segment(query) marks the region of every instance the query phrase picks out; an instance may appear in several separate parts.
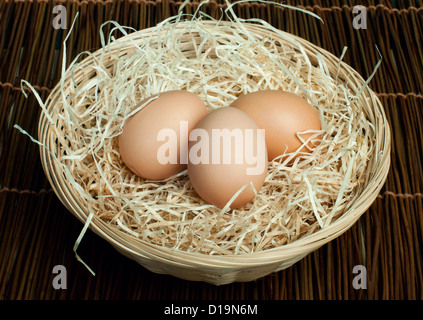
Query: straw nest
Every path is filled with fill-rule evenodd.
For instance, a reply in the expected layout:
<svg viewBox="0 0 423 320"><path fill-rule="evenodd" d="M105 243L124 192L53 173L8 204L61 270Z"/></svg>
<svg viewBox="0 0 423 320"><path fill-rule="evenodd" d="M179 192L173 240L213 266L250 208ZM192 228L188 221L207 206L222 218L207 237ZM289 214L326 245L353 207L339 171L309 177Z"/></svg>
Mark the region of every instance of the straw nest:
<svg viewBox="0 0 423 320"><path fill-rule="evenodd" d="M245 21L235 18L228 22L208 19L186 19L181 15L166 20L152 28L127 34L126 28L114 24L125 36L118 39L102 37L103 48L94 53L84 52L63 72L62 79L45 103L40 102L43 109L39 129L40 149L43 166L56 193L69 210L87 226L106 239L120 251L155 272L172 274L185 279L208 281L217 284L250 280L287 267L343 232L355 222L374 200L384 181L389 165L389 131L380 102L359 75L339 59L302 39L278 30L261 20ZM227 106L240 94L265 89L290 91L307 99L320 115L322 126L322 141L311 154L291 164L278 158L270 163L265 183L254 200L240 210L219 209L204 202L193 190L186 171L164 181L148 181L133 175L121 160L116 142L126 119L141 109L140 101L157 93L174 89L189 91L199 96L210 110Z"/></svg>

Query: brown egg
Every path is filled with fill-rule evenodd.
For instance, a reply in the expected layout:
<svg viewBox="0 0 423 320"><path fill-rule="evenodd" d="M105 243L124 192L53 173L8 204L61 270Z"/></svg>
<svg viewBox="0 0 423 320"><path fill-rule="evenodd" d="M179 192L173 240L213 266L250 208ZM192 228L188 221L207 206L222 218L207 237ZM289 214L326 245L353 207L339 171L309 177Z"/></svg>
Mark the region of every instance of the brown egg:
<svg viewBox="0 0 423 320"><path fill-rule="evenodd" d="M146 179L159 180L170 177L186 169L188 161L188 141L189 133L207 113L207 109L201 99L189 91L171 91L160 93L157 98L149 103L133 116L127 119L123 127L123 131L119 137L119 150L122 160L132 172Z"/></svg>
<svg viewBox="0 0 423 320"><path fill-rule="evenodd" d="M255 197L254 191L250 184L251 182L257 192L262 188L267 172L267 154L264 135L255 122L245 113L235 108L223 107L213 111L200 121L194 130L190 132L188 174L191 182L195 190L203 200L222 209L244 185L248 185L239 195L231 205L232 209L242 207Z"/></svg>
<svg viewBox="0 0 423 320"><path fill-rule="evenodd" d="M260 128L265 129L268 159L272 160L286 151L286 153L291 153L296 151L309 153L314 146L311 142L301 148L302 144L301 140L297 137L297 133L309 130L321 130L321 122L317 113L307 101L295 94L278 90L264 90L254 92L239 96L230 106L241 110L248 114L257 124ZM308 139L314 134L310 133L301 135L304 140Z"/></svg>

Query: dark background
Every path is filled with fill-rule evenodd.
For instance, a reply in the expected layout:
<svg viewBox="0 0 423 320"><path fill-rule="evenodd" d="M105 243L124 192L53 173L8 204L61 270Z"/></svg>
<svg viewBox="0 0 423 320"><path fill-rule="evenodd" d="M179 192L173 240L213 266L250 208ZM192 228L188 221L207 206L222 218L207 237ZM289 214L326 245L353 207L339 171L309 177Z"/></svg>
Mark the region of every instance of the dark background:
<svg viewBox="0 0 423 320"><path fill-rule="evenodd" d="M349 48L344 59L365 78L370 76L379 59L375 45L379 48L384 60L370 85L381 100L392 129L391 170L382 191L368 211L343 235L314 252L290 268L252 282L215 286L207 283L186 281L171 276L154 274L115 251L106 241L87 231L77 252L96 273L95 277L74 257L73 246L83 226L59 201L46 179L40 162L38 146L12 127L16 123L36 138L40 108L32 92L27 91L27 99L22 92L20 82L22 78L31 83L44 101L60 77L63 41L77 12L79 16L68 42L68 64L80 52L86 50L94 51L100 47L99 27L103 22L110 20L139 29L153 26L158 22L176 13L181 1L41 1L25 2L0 0L0 300L55 300L212 299L267 299L271 300L326 299L360 300L387 299L410 300L423 298L422 236L423 232L422 162L423 80L423 1L285 1L292 5L304 7L322 17L324 24L302 13L268 4L240 4L235 9L238 16L260 18L283 30L300 36L340 57L345 45ZM368 29L356 30L352 27L353 5L367 5ZM57 30L52 27L53 7L62 3L67 9L68 30ZM355 290L352 285L355 265L364 265L367 271L367 289ZM54 265L64 265L67 271L67 289L53 289ZM212 1L204 8L210 15L217 16L224 1ZM186 5L185 12L193 12L199 3L195 2Z"/></svg>

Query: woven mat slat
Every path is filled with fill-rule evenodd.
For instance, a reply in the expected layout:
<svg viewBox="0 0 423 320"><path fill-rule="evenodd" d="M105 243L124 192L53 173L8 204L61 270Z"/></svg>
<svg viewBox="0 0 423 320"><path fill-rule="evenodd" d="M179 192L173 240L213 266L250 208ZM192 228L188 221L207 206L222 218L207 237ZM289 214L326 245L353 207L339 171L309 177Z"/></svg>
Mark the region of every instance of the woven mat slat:
<svg viewBox="0 0 423 320"><path fill-rule="evenodd" d="M392 138L391 169L385 184L385 189L397 193L420 193L423 189L423 183L422 179L423 175L422 166L423 161L422 148L422 140L423 134L421 124L423 120L423 99L410 96L406 98L400 96L396 98L392 97L381 97L381 101L385 108L386 114L392 130Z"/></svg>
<svg viewBox="0 0 423 320"><path fill-rule="evenodd" d="M392 128L392 167L380 196L362 218L344 234L288 269L250 283L239 283L218 287L207 284L190 282L167 276L153 274L118 253L102 239L88 231L77 252L98 274L94 277L74 258L73 245L83 226L61 204L51 189L42 170L37 146L12 126L17 123L35 137L40 109L33 94L27 90L28 99L21 93L20 79L28 80L44 100L60 78L63 43L68 31L52 29L53 6L62 2L67 8L68 28L79 11L79 17L68 40L67 65L83 50L94 51L101 46L98 30L103 22L110 19L137 29L147 28L176 13L181 2L167 0L156 3L151 1L68 1L30 2L0 1L0 259L0 295L2 299L254 299L423 299L423 271L422 258L423 236L423 127L423 9L423 1L372 1L367 1L369 25L367 30L352 29L352 7L365 1L286 1L290 5L306 7L325 19L325 25L301 13L262 5L241 5L234 10L240 17L258 17L268 21L278 28L301 36L339 56L345 45L349 47L344 60L367 78L380 58L374 45L379 48L384 60L370 85L379 95ZM68 290L55 290L52 286L52 267L58 264L66 265L68 273ZM366 290L354 290L352 268L357 265L365 265L368 272L368 286ZM216 18L224 1L220 0L207 5L206 12ZM186 6L186 12L193 13L199 4L195 2ZM104 29L107 34L111 28L109 24Z"/></svg>
<svg viewBox="0 0 423 320"><path fill-rule="evenodd" d="M2 145L0 149L0 186L7 187L28 188L34 190L38 190L45 187L48 183L42 171L38 147L32 142L17 130L13 128L13 124L18 124L27 131L34 137L37 137L37 123L40 110L37 104L35 97L31 95L27 100L21 92L0 88L0 105L2 106L1 121L1 130ZM41 99L47 99L47 93L41 93Z"/></svg>

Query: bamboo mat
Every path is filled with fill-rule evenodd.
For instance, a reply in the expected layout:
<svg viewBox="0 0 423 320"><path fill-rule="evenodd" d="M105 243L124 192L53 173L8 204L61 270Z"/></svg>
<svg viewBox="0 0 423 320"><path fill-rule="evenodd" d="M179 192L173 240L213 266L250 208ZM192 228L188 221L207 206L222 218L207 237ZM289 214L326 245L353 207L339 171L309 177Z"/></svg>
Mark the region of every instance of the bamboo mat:
<svg viewBox="0 0 423 320"><path fill-rule="evenodd" d="M379 59L376 44L383 57L383 62L370 84L381 100L392 128L392 165L387 181L375 202L356 224L341 236L287 269L252 282L217 286L199 282L191 282L164 275L154 274L121 255L106 242L88 230L77 252L96 273L95 277L74 257L73 246L83 226L65 209L52 191L42 169L37 145L12 127L16 123L36 138L40 109L34 95L29 90L27 99L21 91L20 79L30 81L44 101L60 77L63 42L77 11L80 15L68 42L68 63L80 52L86 50L94 51L100 47L99 27L104 21L111 20L138 29L149 27L176 13L181 2L164 1L8 1L0 0L0 255L0 299L8 300L23 299L109 299L113 300L132 299L267 299L271 300L322 299L423 299L423 265L423 128L423 1L346 1L328 0L288 1L284 3L306 8L322 17L324 24L302 13L262 4L239 4L235 10L239 17L257 17L268 21L276 27L300 36L339 56L346 45L349 49L344 59L365 78L370 76ZM364 4L368 7L368 30L356 30L352 28L353 5ZM53 7L62 3L67 9L68 30L57 30L52 27ZM367 289L353 288L353 267L361 264L367 269ZM64 265L67 271L67 289L53 289L54 265ZM212 1L204 7L208 14L216 18L224 1ZM195 2L186 6L186 12L193 12L199 3Z"/></svg>

